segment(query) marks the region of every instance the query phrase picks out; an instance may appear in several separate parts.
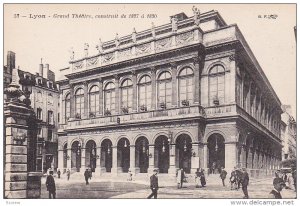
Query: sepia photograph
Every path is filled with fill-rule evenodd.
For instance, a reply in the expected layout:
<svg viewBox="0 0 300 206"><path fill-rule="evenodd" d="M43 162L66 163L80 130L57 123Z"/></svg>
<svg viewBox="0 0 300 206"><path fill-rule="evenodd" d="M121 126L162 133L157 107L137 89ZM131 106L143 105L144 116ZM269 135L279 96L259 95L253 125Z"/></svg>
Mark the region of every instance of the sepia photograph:
<svg viewBox="0 0 300 206"><path fill-rule="evenodd" d="M3 198L7 204L17 204L20 199L230 199L229 205L238 205L240 200L247 199L245 205L257 199L286 199L278 205L294 205L297 200L296 87L296 54L297 30L296 3L284 4L133 4L31 4L3 3L3 191ZM33 205L42 203L34 200Z"/></svg>

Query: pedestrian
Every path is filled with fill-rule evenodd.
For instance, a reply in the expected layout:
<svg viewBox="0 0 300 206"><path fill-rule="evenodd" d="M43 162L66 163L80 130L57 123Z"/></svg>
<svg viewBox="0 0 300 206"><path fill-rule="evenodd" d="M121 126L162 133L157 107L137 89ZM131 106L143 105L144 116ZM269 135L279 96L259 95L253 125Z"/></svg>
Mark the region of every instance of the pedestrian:
<svg viewBox="0 0 300 206"><path fill-rule="evenodd" d="M216 171L216 162L213 162L212 165L212 174L215 174L216 173L215 169Z"/></svg>
<svg viewBox="0 0 300 206"><path fill-rule="evenodd" d="M293 167L292 175L294 184L295 192L297 191L297 176L296 167Z"/></svg>
<svg viewBox="0 0 300 206"><path fill-rule="evenodd" d="M227 173L227 171L223 168L225 167L221 167L220 177L222 180L223 187L225 187L225 181Z"/></svg>
<svg viewBox="0 0 300 206"><path fill-rule="evenodd" d="M247 186L248 188L249 180L249 176L246 170L246 168L241 169L243 170L243 173L241 181L243 193L244 193L244 199L248 199L249 198L248 193Z"/></svg>
<svg viewBox="0 0 300 206"><path fill-rule="evenodd" d="M89 177L90 181L92 177L92 170L93 169L89 168Z"/></svg>
<svg viewBox="0 0 300 206"><path fill-rule="evenodd" d="M147 198L148 199L152 198L153 196L155 200L156 199L157 199L158 183L158 178L157 176L158 170L154 169L153 171L153 175L150 178L150 188L152 192Z"/></svg>
<svg viewBox="0 0 300 206"><path fill-rule="evenodd" d="M57 171L58 179L60 179L61 172L59 168Z"/></svg>
<svg viewBox="0 0 300 206"><path fill-rule="evenodd" d="M204 169L201 169L200 172L200 176L201 186L204 187L205 187L206 183L205 174L204 173Z"/></svg>
<svg viewBox="0 0 300 206"><path fill-rule="evenodd" d="M281 193L280 193L285 186L286 186L284 182L281 178L276 177L275 179L274 177L273 184L274 188L271 192L270 191L269 198L276 199L282 199Z"/></svg>
<svg viewBox="0 0 300 206"><path fill-rule="evenodd" d="M49 193L49 198L50 200L52 195L53 199L57 198L56 197L56 190L55 181L53 177L53 171L49 171L49 175L47 176L46 183L47 190Z"/></svg>
<svg viewBox="0 0 300 206"><path fill-rule="evenodd" d="M177 178L176 177L177 181L177 187L178 189L182 188L183 181L184 177L184 174L183 169L179 169L177 172L176 176Z"/></svg>
<svg viewBox="0 0 300 206"><path fill-rule="evenodd" d="M84 171L85 182L86 180L86 185L90 184L89 183L88 181L90 176L88 169L86 169L85 173Z"/></svg>
<svg viewBox="0 0 300 206"><path fill-rule="evenodd" d="M128 174L127 181L132 181L132 175L131 170L128 170Z"/></svg>
<svg viewBox="0 0 300 206"><path fill-rule="evenodd" d="M240 186L242 183L243 171L242 173L241 169L237 169L236 172L237 181L236 179L238 187L237 189L240 189Z"/></svg>
<svg viewBox="0 0 300 206"><path fill-rule="evenodd" d="M199 170L199 168L197 168L197 171L195 173L195 178L196 188L199 188L200 186L200 182L201 174Z"/></svg>
<svg viewBox="0 0 300 206"><path fill-rule="evenodd" d="M67 180L71 179L70 178L70 171L71 170L67 169Z"/></svg>
<svg viewBox="0 0 300 206"><path fill-rule="evenodd" d="M235 166L232 172L231 173L231 177L230 175L229 181L231 185L231 190L236 190L237 188L238 183L237 179L237 175L236 168Z"/></svg>

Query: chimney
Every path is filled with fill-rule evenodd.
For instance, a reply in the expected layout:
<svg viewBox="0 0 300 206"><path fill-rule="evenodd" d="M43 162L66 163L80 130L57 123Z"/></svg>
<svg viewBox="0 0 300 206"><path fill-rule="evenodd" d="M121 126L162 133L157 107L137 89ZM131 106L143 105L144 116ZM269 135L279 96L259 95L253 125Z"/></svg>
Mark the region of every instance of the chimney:
<svg viewBox="0 0 300 206"><path fill-rule="evenodd" d="M12 69L16 68L15 67L15 53L11 51L8 51L7 56L7 68L10 74L12 74Z"/></svg>
<svg viewBox="0 0 300 206"><path fill-rule="evenodd" d="M49 79L49 64L45 64L45 74L44 78Z"/></svg>
<svg viewBox="0 0 300 206"><path fill-rule="evenodd" d="M39 74L42 78L43 76L43 64L39 64Z"/></svg>

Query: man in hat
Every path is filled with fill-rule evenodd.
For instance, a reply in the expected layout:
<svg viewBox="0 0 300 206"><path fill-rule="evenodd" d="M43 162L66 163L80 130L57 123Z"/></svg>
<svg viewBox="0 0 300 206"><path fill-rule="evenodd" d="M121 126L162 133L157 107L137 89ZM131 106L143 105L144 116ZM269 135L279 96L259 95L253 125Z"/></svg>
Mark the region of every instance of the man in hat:
<svg viewBox="0 0 300 206"><path fill-rule="evenodd" d="M249 176L246 170L246 168L243 168L242 171L243 171L241 180L242 188L244 195L244 199L248 199L249 198L248 193L247 186L248 188L249 180Z"/></svg>
<svg viewBox="0 0 300 206"><path fill-rule="evenodd" d="M157 176L158 170L156 169L153 170L153 174L150 178L150 188L152 191L152 193L146 198L148 199L152 198L154 195L154 199L157 199L158 182L158 178Z"/></svg>
<svg viewBox="0 0 300 206"><path fill-rule="evenodd" d="M84 171L85 182L86 180L86 185L90 184L89 183L88 180L90 176L90 174L87 168L85 172Z"/></svg>
<svg viewBox="0 0 300 206"><path fill-rule="evenodd" d="M223 187L225 187L225 181L227 173L227 171L223 168L225 167L221 167L221 170L220 177L222 180Z"/></svg>
<svg viewBox="0 0 300 206"><path fill-rule="evenodd" d="M281 178L274 178L273 183L274 188L269 194L269 198L276 199L282 199L281 193L280 193L285 186L286 186L284 182Z"/></svg>
<svg viewBox="0 0 300 206"><path fill-rule="evenodd" d="M50 169L49 174L47 177L46 182L47 191L49 192L49 198L50 200L52 195L53 199L57 198L56 197L56 190L55 181L53 177L53 171L51 170Z"/></svg>

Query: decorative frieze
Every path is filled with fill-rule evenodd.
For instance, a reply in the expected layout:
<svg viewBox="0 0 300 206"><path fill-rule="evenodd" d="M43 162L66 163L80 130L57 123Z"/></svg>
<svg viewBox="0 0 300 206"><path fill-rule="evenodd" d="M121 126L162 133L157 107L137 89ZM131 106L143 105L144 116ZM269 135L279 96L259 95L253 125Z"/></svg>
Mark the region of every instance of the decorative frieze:
<svg viewBox="0 0 300 206"><path fill-rule="evenodd" d="M147 44L143 44L136 47L136 55L145 54L149 54L151 51L151 43L145 43Z"/></svg>
<svg viewBox="0 0 300 206"><path fill-rule="evenodd" d="M164 39L158 40L155 45L155 50L158 51L165 50L171 47L172 43L171 38L166 38Z"/></svg>
<svg viewBox="0 0 300 206"><path fill-rule="evenodd" d="M184 33L183 33L176 36L176 43L177 45L188 44L194 40L194 32L192 31Z"/></svg>

